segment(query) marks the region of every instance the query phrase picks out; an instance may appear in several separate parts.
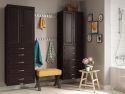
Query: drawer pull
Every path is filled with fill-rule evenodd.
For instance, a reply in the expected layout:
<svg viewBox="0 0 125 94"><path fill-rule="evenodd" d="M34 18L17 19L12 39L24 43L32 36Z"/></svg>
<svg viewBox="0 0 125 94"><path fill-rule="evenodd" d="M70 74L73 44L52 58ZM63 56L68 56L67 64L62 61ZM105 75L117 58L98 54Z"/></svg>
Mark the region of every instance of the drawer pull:
<svg viewBox="0 0 125 94"><path fill-rule="evenodd" d="M17 48L20 50L24 50L24 48Z"/></svg>
<svg viewBox="0 0 125 94"><path fill-rule="evenodd" d="M22 62L19 62L17 63L24 64L23 60Z"/></svg>
<svg viewBox="0 0 125 94"><path fill-rule="evenodd" d="M71 74L74 75L76 74Z"/></svg>
<svg viewBox="0 0 125 94"><path fill-rule="evenodd" d="M18 70L19 72L23 72L25 70Z"/></svg>
<svg viewBox="0 0 125 94"><path fill-rule="evenodd" d="M24 54L18 54L18 56L24 56Z"/></svg>
<svg viewBox="0 0 125 94"><path fill-rule="evenodd" d="M71 59L74 61L76 59Z"/></svg>
<svg viewBox="0 0 125 94"><path fill-rule="evenodd" d="M17 79L20 80L24 80L24 78L19 78L21 79Z"/></svg>
<svg viewBox="0 0 125 94"><path fill-rule="evenodd" d="M76 53L71 53L74 54Z"/></svg>

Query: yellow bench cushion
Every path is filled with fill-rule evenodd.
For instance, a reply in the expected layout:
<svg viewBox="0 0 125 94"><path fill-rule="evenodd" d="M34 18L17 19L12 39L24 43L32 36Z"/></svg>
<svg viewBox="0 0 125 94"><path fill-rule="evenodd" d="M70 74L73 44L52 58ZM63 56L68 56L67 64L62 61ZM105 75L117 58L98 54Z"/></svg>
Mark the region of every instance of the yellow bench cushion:
<svg viewBox="0 0 125 94"><path fill-rule="evenodd" d="M47 69L40 69L36 70L36 75L39 77L49 76L60 75L62 74L62 71L59 69L53 68L49 69L51 68Z"/></svg>

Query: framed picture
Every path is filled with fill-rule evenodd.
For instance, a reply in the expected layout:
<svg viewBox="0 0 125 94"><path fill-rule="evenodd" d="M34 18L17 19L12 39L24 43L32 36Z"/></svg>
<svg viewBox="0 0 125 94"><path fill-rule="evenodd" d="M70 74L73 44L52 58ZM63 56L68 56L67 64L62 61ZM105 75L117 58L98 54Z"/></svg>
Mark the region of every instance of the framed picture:
<svg viewBox="0 0 125 94"><path fill-rule="evenodd" d="M102 43L102 34L98 34L96 38L97 43Z"/></svg>
<svg viewBox="0 0 125 94"><path fill-rule="evenodd" d="M92 40L92 35L90 34L88 34L87 38L88 42L91 42Z"/></svg>
<svg viewBox="0 0 125 94"><path fill-rule="evenodd" d="M98 22L97 21L93 21L92 23L91 21L91 33L95 34L98 33Z"/></svg>
<svg viewBox="0 0 125 94"><path fill-rule="evenodd" d="M102 22L103 20L103 14L99 14L98 19L98 21Z"/></svg>
<svg viewBox="0 0 125 94"><path fill-rule="evenodd" d="M92 22L93 20L93 14L91 13L92 14L88 14L88 22Z"/></svg>

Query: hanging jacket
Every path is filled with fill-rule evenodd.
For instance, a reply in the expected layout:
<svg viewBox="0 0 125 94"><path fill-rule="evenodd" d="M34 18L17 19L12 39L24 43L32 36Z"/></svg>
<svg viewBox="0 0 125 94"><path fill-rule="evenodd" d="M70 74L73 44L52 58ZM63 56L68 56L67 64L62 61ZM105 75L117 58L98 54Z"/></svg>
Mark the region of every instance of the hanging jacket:
<svg viewBox="0 0 125 94"><path fill-rule="evenodd" d="M49 46L48 47L46 59L47 63L55 63L56 61L56 55L53 43L51 42L49 42Z"/></svg>
<svg viewBox="0 0 125 94"><path fill-rule="evenodd" d="M43 65L41 53L39 43L37 39L35 42L34 52L35 50L34 54L36 55L34 57L35 67L41 67Z"/></svg>

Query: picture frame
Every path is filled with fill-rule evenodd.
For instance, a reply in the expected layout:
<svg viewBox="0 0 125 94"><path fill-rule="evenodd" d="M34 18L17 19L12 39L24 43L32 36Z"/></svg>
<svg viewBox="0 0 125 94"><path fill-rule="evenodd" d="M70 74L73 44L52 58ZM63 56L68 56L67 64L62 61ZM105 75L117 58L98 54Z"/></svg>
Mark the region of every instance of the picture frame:
<svg viewBox="0 0 125 94"><path fill-rule="evenodd" d="M104 17L103 18L103 14L101 12L98 17L98 21L102 22Z"/></svg>
<svg viewBox="0 0 125 94"><path fill-rule="evenodd" d="M102 38L103 40L102 36L103 38L102 34L98 34L96 37L97 44L98 43L102 43Z"/></svg>
<svg viewBox="0 0 125 94"><path fill-rule="evenodd" d="M88 14L88 22L92 22L93 20L93 13L89 13L91 14Z"/></svg>
<svg viewBox="0 0 125 94"><path fill-rule="evenodd" d="M92 40L92 35L90 34L88 34L87 37L88 42L91 42Z"/></svg>
<svg viewBox="0 0 125 94"><path fill-rule="evenodd" d="M92 22L91 23L91 33L93 34L97 34L98 32L98 21L94 21Z"/></svg>

